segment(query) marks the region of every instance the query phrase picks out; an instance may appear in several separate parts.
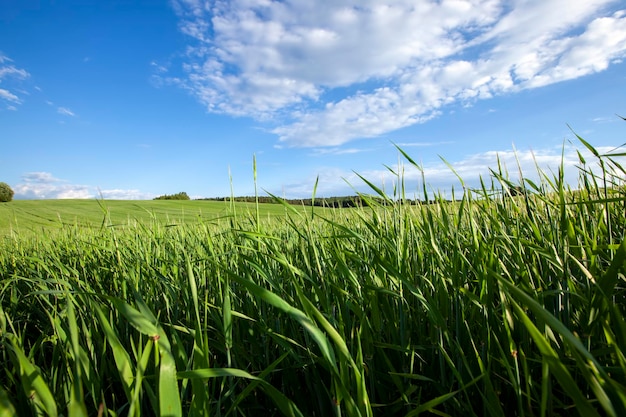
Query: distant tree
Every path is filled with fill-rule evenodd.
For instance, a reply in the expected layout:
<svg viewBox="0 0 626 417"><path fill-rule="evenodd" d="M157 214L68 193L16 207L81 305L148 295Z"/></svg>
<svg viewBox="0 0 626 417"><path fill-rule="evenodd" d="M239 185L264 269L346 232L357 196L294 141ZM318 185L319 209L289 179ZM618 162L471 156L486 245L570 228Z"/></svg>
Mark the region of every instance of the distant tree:
<svg viewBox="0 0 626 417"><path fill-rule="evenodd" d="M3 182L0 182L0 202L9 202L13 199L14 193L14 192L8 184Z"/></svg>
<svg viewBox="0 0 626 417"><path fill-rule="evenodd" d="M190 198L187 194L186 192L180 192L180 193L169 195L164 195L154 198L154 200L190 200Z"/></svg>

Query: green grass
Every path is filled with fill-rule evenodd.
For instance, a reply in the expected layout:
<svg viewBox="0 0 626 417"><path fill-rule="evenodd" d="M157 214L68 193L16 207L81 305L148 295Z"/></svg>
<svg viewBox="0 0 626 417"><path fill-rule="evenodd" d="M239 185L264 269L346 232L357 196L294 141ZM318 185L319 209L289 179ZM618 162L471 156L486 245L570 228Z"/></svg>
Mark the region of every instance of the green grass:
<svg viewBox="0 0 626 417"><path fill-rule="evenodd" d="M587 170L591 163L581 159L580 189L571 190L559 175L543 175L541 181L520 180L527 193L513 198L500 190L514 185L505 172L493 171L493 186L466 191L458 201L412 206L395 203L402 193L401 177L392 197L373 187L372 191L386 202L371 209L325 210L278 205L273 217L257 206L239 214L226 211L200 221L173 224L170 217L127 222L120 227L85 227L79 222L61 227L54 236L9 234L0 243L0 382L0 415L83 415L242 416L246 415L369 416L461 415L466 416L626 416L626 326L625 322L626 200L622 169L610 155L597 155L603 166L598 177ZM169 208L180 211L180 201Z"/></svg>
<svg viewBox="0 0 626 417"><path fill-rule="evenodd" d="M88 228L99 228L103 225L108 226L123 227L137 222L145 224L155 221L165 224L197 224L225 216L238 215L246 215L255 211L256 207L253 203L205 201L150 200L144 201L97 200L15 200L11 202L0 204L0 237L8 235L12 232L31 234L30 232L49 232L76 225ZM284 216L286 210L279 204L261 204L259 210L262 217Z"/></svg>

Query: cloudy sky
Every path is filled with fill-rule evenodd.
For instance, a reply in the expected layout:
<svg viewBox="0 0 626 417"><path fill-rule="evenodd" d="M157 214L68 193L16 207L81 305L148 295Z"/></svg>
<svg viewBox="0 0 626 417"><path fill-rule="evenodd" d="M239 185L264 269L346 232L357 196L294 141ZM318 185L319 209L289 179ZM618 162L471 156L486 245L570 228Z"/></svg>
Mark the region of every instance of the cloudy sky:
<svg viewBox="0 0 626 417"><path fill-rule="evenodd" d="M606 152L626 142L626 123L616 115L626 116L626 6L621 0L315 0L171 0L79 1L13 0L0 2L0 180L11 184L18 198L95 198L141 199L184 191L193 197L215 197L254 194L253 157L256 161L259 188L289 198L309 197L318 177L318 195L348 195L365 188L357 173L389 191L393 189L393 172L404 172L409 192L421 190L421 173L401 160L396 144L419 163L431 190L447 190L456 180L448 164L471 186L500 160L517 179L518 163L529 178L536 174L535 164L548 172L563 161L573 182L580 145L574 132Z"/></svg>

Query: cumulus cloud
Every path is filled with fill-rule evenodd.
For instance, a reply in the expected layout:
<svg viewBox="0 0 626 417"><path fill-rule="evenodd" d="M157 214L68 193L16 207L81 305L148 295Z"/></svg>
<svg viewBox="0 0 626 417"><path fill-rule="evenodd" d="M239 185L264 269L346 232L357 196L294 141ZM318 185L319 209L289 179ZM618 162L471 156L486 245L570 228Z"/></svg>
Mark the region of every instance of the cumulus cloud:
<svg viewBox="0 0 626 417"><path fill-rule="evenodd" d="M88 186L82 185L70 184L63 180L54 177L51 173L45 172L30 172L22 175L22 182L16 185L14 188L16 198L30 199L85 198L92 198L94 195Z"/></svg>
<svg viewBox="0 0 626 417"><path fill-rule="evenodd" d="M437 117L445 106L454 103L468 103L526 89L536 88L602 71L626 57L626 12L616 0L573 1L569 0L438 0L381 2L377 0L322 0L314 2L263 0L173 0L173 6L180 20L180 29L193 40L186 52L182 76L166 79L190 91L212 112L268 120L275 124L273 131L284 146L338 146L354 139L374 137Z"/></svg>
<svg viewBox="0 0 626 417"><path fill-rule="evenodd" d="M15 198L22 199L89 199L94 198L117 199L149 199L154 196L135 190L114 189L110 190L100 190L96 187L87 185L76 184L72 184L65 180L54 177L50 172L30 172L22 175L22 181L13 188L15 193Z"/></svg>

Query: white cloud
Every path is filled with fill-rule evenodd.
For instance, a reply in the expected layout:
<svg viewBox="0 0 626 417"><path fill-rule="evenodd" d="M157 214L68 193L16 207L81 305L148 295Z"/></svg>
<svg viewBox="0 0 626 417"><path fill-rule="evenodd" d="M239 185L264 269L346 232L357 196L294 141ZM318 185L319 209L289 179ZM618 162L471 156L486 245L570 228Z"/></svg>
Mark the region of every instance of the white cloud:
<svg viewBox="0 0 626 417"><path fill-rule="evenodd" d="M76 116L74 115L76 114L69 109L64 107L58 107L57 112L60 114L72 117Z"/></svg>
<svg viewBox="0 0 626 417"><path fill-rule="evenodd" d="M12 60L0 52L0 84L4 84L8 88L0 88L0 99L14 104L22 104L22 101L16 93L15 95L15 88L19 86L15 81L23 80L31 75L23 69L18 68L11 64ZM14 105L6 107L11 110L18 110Z"/></svg>
<svg viewBox="0 0 626 417"><path fill-rule="evenodd" d="M90 199L94 198L117 199L123 199L127 200L136 199L149 199L155 196L135 190L114 189L108 190L100 190L96 187L87 185L77 184L72 184L67 181L54 177L50 172L30 172L22 175L22 182L13 187L15 194L15 198L22 199Z"/></svg>
<svg viewBox="0 0 626 417"><path fill-rule="evenodd" d="M51 173L45 172L30 172L23 175L22 178L25 181L31 183L50 183L63 181L54 177L53 177Z"/></svg>
<svg viewBox="0 0 626 417"><path fill-rule="evenodd" d="M22 175L22 182L16 185L14 188L16 198L36 199L78 198L92 198L94 195L90 190L88 186L82 185L69 184L65 181L54 177L51 173L45 172L30 172Z"/></svg>
<svg viewBox="0 0 626 417"><path fill-rule="evenodd" d="M6 66L0 67L0 80L1 80L8 77L8 76L12 76L23 79L28 77L30 75L25 70L16 68L11 65Z"/></svg>
<svg viewBox="0 0 626 417"><path fill-rule="evenodd" d="M3 89L0 88L0 98L4 99L4 100L16 103L20 103L21 102L19 98L18 97L7 90Z"/></svg>
<svg viewBox="0 0 626 417"><path fill-rule="evenodd" d="M262 0L175 0L173 4L183 32L192 38L194 43L188 47L183 68L184 76L166 79L189 90L212 112L269 120L275 124L273 131L286 146L338 146L353 139L374 137L436 117L447 104L468 103L510 92L539 87L601 71L626 57L626 13L616 0L515 0L433 0L427 1L399 0L383 3L377 0L322 0L314 2Z"/></svg>

